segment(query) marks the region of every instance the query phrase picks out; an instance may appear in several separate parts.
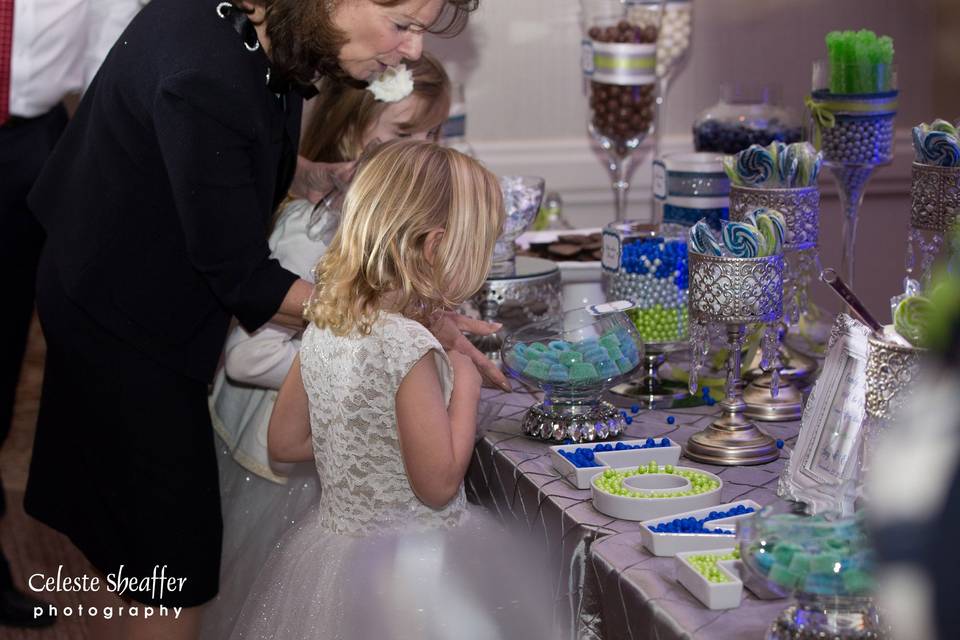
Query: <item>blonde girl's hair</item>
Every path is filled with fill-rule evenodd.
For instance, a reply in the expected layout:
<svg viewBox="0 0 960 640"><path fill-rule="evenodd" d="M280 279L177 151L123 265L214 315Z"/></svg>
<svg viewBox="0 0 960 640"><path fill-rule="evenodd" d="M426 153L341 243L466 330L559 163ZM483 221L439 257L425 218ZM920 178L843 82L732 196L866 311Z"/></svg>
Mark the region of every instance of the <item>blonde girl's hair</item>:
<svg viewBox="0 0 960 640"><path fill-rule="evenodd" d="M372 93L364 88L357 88L332 78L324 78L318 86L319 91L311 120L301 141L300 154L311 161L332 163L357 160L361 153L363 135L381 116L389 104L375 99ZM409 134L421 131L429 131L434 142L439 138L440 128L448 117L451 101L450 81L441 63L425 51L418 61L404 61L413 76L414 86L412 95L418 98L417 108L410 120L400 126L401 132Z"/></svg>
<svg viewBox="0 0 960 640"><path fill-rule="evenodd" d="M341 336L356 331L367 335L381 310L394 311L427 324L434 312L456 308L482 286L490 267L493 248L504 221L503 203L498 178L470 157L427 141L395 140L380 146L363 162L345 197L342 219L338 232L316 268L317 284L304 314L308 320ZM427 261L426 248L428 234L435 229L444 230L433 250L432 261Z"/></svg>

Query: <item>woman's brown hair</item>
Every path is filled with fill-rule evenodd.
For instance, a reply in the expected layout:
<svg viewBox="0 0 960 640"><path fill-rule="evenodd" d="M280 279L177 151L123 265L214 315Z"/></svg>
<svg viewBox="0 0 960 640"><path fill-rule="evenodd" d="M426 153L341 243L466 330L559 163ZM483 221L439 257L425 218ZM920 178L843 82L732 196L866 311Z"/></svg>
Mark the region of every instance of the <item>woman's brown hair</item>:
<svg viewBox="0 0 960 640"><path fill-rule="evenodd" d="M363 136L377 121L389 104L376 100L370 91L354 87L333 79L326 78L321 81L312 117L301 141L300 155L314 162L336 163L357 160L361 153ZM403 133L426 131L436 132L432 137L435 141L439 135L439 129L448 116L450 105L450 81L441 63L425 52L418 61L404 62L412 73L414 86L412 95L418 98L417 107L410 120L399 126Z"/></svg>
<svg viewBox="0 0 960 640"><path fill-rule="evenodd" d="M231 0L238 9L249 12L244 4L260 4L266 7L267 34L270 40L272 66L288 80L306 86L325 76L347 80L348 76L340 69L337 59L338 51L347 41L347 35L334 25L332 16L338 3L352 0ZM428 32L450 38L463 30L470 12L477 8L479 0L446 0L444 8L436 22L428 27ZM410 0L363 0L385 6L398 6Z"/></svg>

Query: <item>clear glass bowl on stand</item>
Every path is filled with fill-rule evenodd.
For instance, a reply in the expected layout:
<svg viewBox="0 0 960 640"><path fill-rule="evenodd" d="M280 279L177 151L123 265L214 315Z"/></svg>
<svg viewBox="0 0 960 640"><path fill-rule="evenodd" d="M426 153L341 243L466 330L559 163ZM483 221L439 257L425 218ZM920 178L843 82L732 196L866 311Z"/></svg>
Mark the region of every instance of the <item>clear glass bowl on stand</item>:
<svg viewBox="0 0 960 640"><path fill-rule="evenodd" d="M798 513L778 513L769 506L737 524L741 560L749 572L745 583L752 591L751 580L758 581L761 587L774 594L794 595L796 603L784 609L767 632L767 640L819 640L825 638L847 640L877 640L887 637L872 599L874 580L874 553L870 543L862 513L843 518L826 515L808 516Z"/></svg>
<svg viewBox="0 0 960 640"><path fill-rule="evenodd" d="M568 311L558 317L534 323L515 332L505 340L501 353L501 358L507 374L543 392L543 401L529 408L522 421L522 430L527 436L555 442L587 442L617 437L625 426L624 417L616 407L602 400L603 394L612 386L626 379L636 371L643 359L643 343L634 325L623 311L607 311L618 307L607 304Z"/></svg>

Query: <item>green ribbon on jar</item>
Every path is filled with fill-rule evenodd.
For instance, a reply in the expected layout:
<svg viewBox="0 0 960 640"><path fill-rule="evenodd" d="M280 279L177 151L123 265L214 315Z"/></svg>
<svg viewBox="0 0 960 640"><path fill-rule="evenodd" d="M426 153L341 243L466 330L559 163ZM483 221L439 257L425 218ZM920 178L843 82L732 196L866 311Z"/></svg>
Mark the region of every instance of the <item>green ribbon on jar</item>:
<svg viewBox="0 0 960 640"><path fill-rule="evenodd" d="M897 96L896 92L877 95L866 95L862 97L851 95L834 95L824 92L817 92L805 98L805 105L811 115L814 125L814 145L817 149L821 148L823 129L830 129L836 126L836 114L860 116L878 116L895 114L897 110Z"/></svg>

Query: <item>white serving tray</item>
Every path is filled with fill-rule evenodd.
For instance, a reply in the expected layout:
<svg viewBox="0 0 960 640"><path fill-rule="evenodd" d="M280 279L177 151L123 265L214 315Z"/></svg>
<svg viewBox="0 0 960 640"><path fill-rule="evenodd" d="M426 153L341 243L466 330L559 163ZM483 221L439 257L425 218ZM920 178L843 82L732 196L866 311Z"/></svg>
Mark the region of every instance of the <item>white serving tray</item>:
<svg viewBox="0 0 960 640"><path fill-rule="evenodd" d="M653 460L662 465L677 465L681 452L681 447L668 438L671 446L654 448L599 452L595 452L596 460L603 466L581 468L575 466L560 454L560 450L572 452L579 448L590 448L602 443L586 443L554 446L550 446L550 454L553 466L568 482L577 488L585 490L591 488L590 482L593 476L609 468L625 468L646 465ZM632 445L645 443L646 439L633 439L608 442L615 446L617 441ZM663 438L656 438L658 443Z"/></svg>
<svg viewBox="0 0 960 640"><path fill-rule="evenodd" d="M717 562L718 568L731 580L723 583L714 583L709 581L702 575L687 561L687 557L705 554L727 554L733 550L734 546L686 552L676 554L676 562L677 578L680 583L708 608L712 610L737 608L741 605L743 585L738 568L740 561L735 559Z"/></svg>
<svg viewBox="0 0 960 640"><path fill-rule="evenodd" d="M733 536L718 534L653 532L649 527L668 522L678 518L694 517L698 519L708 515L712 511L727 511L740 505L759 511L762 506L751 500L745 499L710 507L661 517L639 523L641 525L641 544L655 556L673 556L680 552L699 551L717 548L733 541ZM749 513L711 521L706 525L715 528L721 528L736 531L736 521L754 515Z"/></svg>
<svg viewBox="0 0 960 640"><path fill-rule="evenodd" d="M614 495L598 490L591 482L591 487L594 507L601 512L614 517L627 520L642 521L658 518L672 514L715 506L720 503L723 481L716 475L706 471L685 467L675 467L679 470L694 471L705 474L718 482L718 487L711 491L697 495L669 498L636 498ZM652 478L662 479L665 484L656 490L671 491L683 490L683 487L675 484L676 480L667 480L671 478L686 480L676 474L643 474L635 477L647 479L639 482L658 482ZM616 469L622 471L633 467L621 467ZM654 488L649 486L642 487L648 490Z"/></svg>

